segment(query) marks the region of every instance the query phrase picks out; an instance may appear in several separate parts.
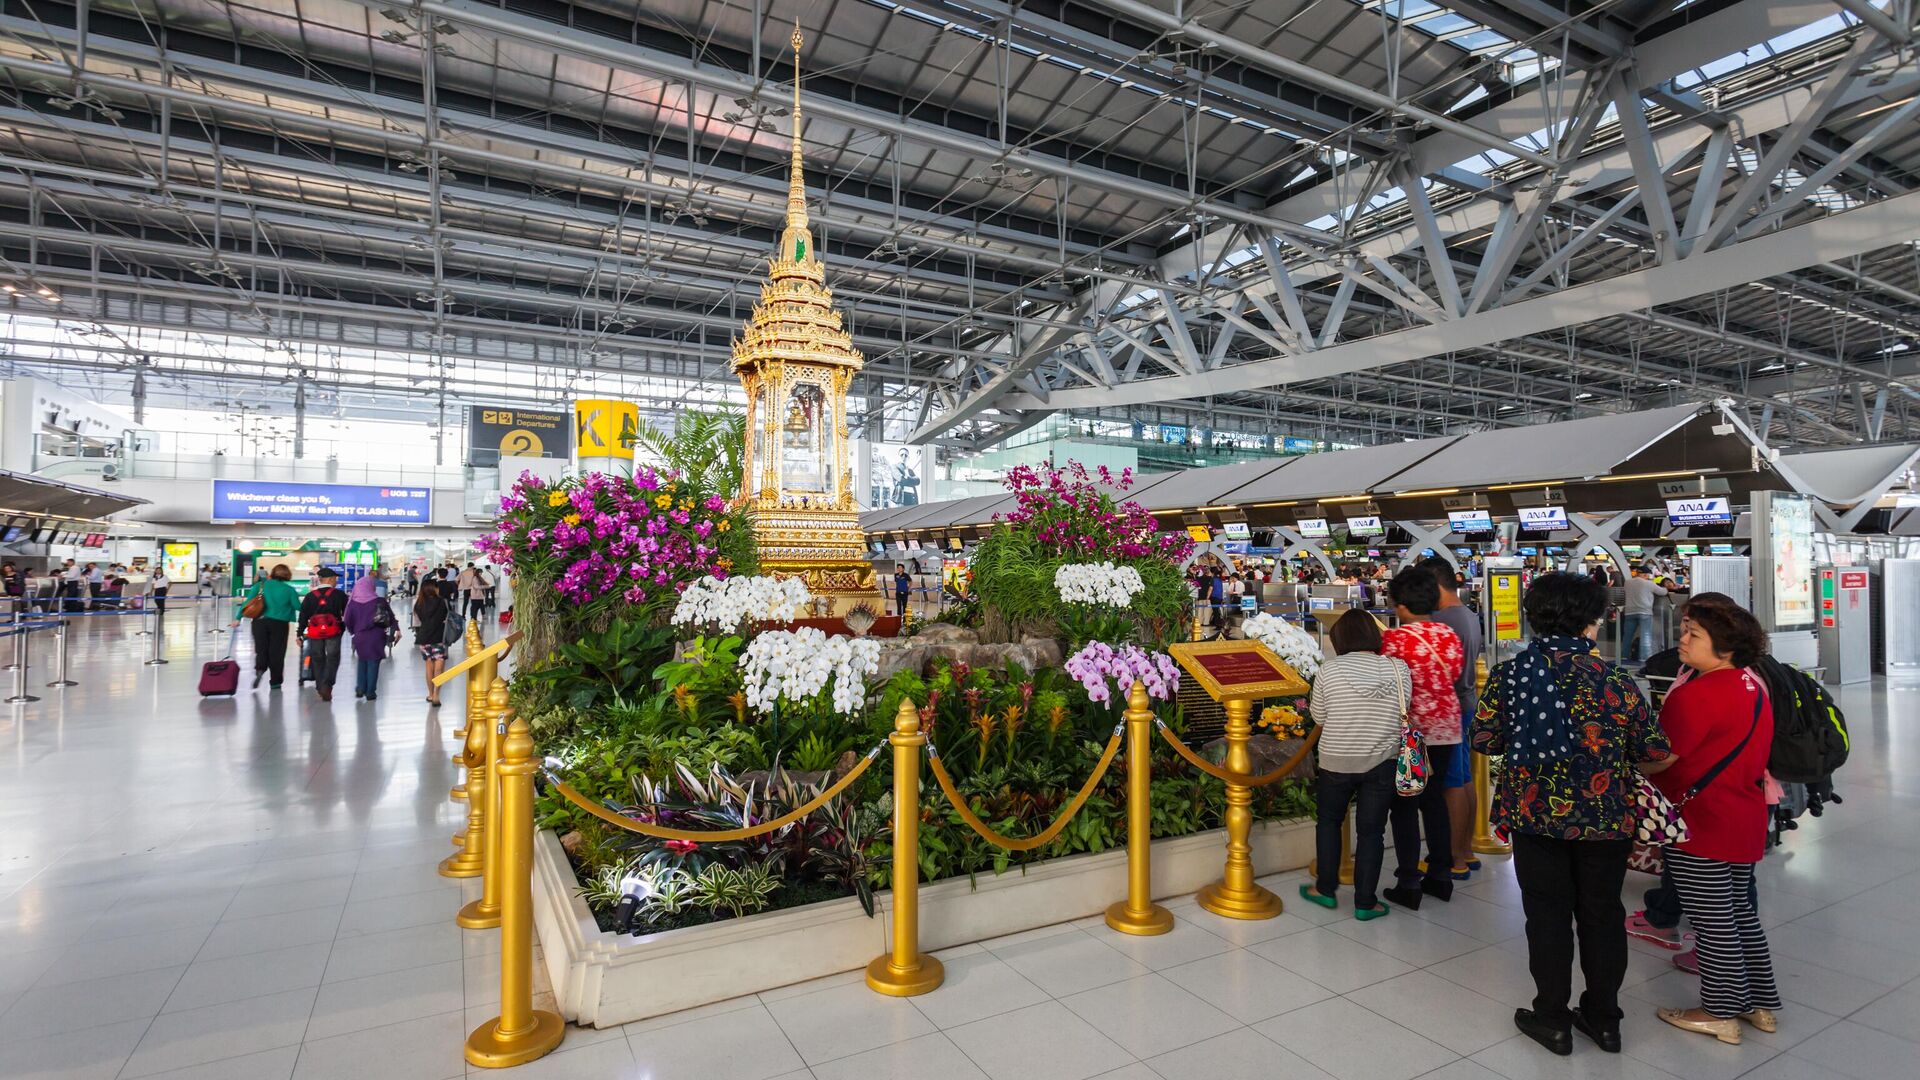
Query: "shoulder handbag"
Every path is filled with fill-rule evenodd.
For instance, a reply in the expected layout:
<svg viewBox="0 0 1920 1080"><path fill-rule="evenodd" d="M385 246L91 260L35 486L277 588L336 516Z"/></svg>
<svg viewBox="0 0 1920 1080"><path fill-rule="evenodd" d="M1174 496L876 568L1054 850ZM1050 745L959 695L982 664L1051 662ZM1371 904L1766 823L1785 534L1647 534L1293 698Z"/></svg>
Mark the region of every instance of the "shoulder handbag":
<svg viewBox="0 0 1920 1080"><path fill-rule="evenodd" d="M1743 752L1757 727L1758 718L1766 700L1765 693L1756 688L1754 710L1749 729L1736 746L1693 784L1677 803L1670 800L1638 769L1634 770L1636 789L1633 800L1635 822L1634 839L1641 844L1660 846L1685 843L1691 837L1683 816L1684 808Z"/></svg>
<svg viewBox="0 0 1920 1080"><path fill-rule="evenodd" d="M240 613L242 618L257 619L264 615L265 609L265 602L263 593L257 593L247 600Z"/></svg>
<svg viewBox="0 0 1920 1080"><path fill-rule="evenodd" d="M1394 779L1396 794L1403 796L1416 796L1423 793L1428 781L1430 769L1422 738L1407 717L1408 702L1404 693L1400 692L1400 683L1396 677L1395 684L1402 720L1402 729Z"/></svg>

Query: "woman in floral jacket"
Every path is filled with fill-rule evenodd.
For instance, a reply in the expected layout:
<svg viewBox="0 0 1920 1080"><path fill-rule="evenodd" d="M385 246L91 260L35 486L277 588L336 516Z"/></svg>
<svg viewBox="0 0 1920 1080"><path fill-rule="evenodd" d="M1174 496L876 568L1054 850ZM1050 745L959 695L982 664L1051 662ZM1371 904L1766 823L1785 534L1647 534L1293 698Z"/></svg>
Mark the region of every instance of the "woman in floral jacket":
<svg viewBox="0 0 1920 1080"><path fill-rule="evenodd" d="M1491 819L1512 838L1515 874L1522 892L1531 971L1537 989L1532 1008L1515 1010L1516 1028L1558 1055L1571 1053L1571 1028L1577 1027L1608 1053L1620 1050L1618 991L1628 963L1621 890L1633 841L1634 770L1656 774L1674 762L1668 742L1628 672L1596 655L1593 645L1608 603L1606 589L1587 576L1556 571L1535 579L1523 604L1534 638L1518 656L1494 668L1470 734L1473 752L1504 756ZM1569 1007L1576 932L1585 987L1577 1010Z"/></svg>

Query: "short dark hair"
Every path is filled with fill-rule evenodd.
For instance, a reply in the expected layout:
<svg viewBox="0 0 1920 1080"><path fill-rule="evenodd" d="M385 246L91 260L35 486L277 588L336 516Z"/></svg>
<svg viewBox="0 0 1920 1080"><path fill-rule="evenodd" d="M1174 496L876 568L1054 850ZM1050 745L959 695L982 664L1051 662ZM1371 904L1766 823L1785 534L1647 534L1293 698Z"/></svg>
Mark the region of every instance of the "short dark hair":
<svg viewBox="0 0 1920 1080"><path fill-rule="evenodd" d="M1768 637L1755 616L1727 595L1719 593L1703 593L1691 598L1681 607L1680 618L1692 621L1708 634L1715 652L1729 655L1735 667L1747 667L1769 650Z"/></svg>
<svg viewBox="0 0 1920 1080"><path fill-rule="evenodd" d="M1439 588L1431 571L1423 567L1416 566L1401 571L1390 580L1386 587L1389 598L1397 605L1405 607L1412 615L1430 615L1439 606Z"/></svg>
<svg viewBox="0 0 1920 1080"><path fill-rule="evenodd" d="M1430 560L1422 565L1429 568L1436 582L1443 591L1450 593L1458 593L1460 582L1453 567L1442 560Z"/></svg>
<svg viewBox="0 0 1920 1080"><path fill-rule="evenodd" d="M1555 571L1535 577L1524 598L1523 607L1534 634L1542 636L1579 636L1604 616L1608 603L1608 591L1589 575Z"/></svg>
<svg viewBox="0 0 1920 1080"><path fill-rule="evenodd" d="M1350 608L1330 627L1329 638L1337 655L1359 652L1379 653L1383 646L1383 638L1377 621L1370 613L1358 608Z"/></svg>

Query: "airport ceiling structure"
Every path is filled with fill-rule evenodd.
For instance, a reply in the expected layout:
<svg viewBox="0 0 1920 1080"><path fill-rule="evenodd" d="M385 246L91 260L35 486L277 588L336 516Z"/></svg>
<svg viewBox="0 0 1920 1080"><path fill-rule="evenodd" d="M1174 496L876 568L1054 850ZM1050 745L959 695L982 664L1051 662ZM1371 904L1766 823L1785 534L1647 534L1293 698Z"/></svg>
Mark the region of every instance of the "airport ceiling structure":
<svg viewBox="0 0 1920 1080"><path fill-rule="evenodd" d="M751 309L784 213L793 26L799 24L807 181L821 256L866 364L851 401L866 436L979 450L1058 413L1374 443L1730 397L1773 445L1833 446L1915 437L1920 427L1920 81L1915 0L446 0L0 0L0 364L106 394L207 406L328 402L421 417L460 403L553 401L617 393L662 406L732 394L728 341Z"/></svg>

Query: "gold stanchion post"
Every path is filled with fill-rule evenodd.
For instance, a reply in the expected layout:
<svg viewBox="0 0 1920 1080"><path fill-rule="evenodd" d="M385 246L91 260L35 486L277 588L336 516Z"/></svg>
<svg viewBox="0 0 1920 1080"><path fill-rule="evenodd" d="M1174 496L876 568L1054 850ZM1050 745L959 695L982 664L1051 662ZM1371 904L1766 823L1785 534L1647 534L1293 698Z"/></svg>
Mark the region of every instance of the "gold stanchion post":
<svg viewBox="0 0 1920 1080"><path fill-rule="evenodd" d="M1202 908L1224 917L1249 920L1272 918L1283 912L1280 898L1254 882L1249 839L1252 823L1252 790L1246 786L1228 783L1226 787L1225 825L1227 836L1226 857L1222 880L1202 888L1195 899ZM1248 775L1253 767L1249 750L1251 701L1241 696L1224 700L1226 756L1224 767L1231 772Z"/></svg>
<svg viewBox="0 0 1920 1080"><path fill-rule="evenodd" d="M439 864L439 874L452 878L480 877L484 870L485 839L487 824L490 763L487 759L489 725L482 714L485 706L483 698L481 706L469 713L462 753L454 756L453 760L467 769L466 783L450 792L453 798L467 801L469 806L466 831L454 838L459 850Z"/></svg>
<svg viewBox="0 0 1920 1080"><path fill-rule="evenodd" d="M867 986L879 993L900 998L927 993L940 986L944 978L943 966L937 959L919 952L917 899L920 750L928 741L920 726L918 709L910 699L902 701L890 741L894 754L894 820L892 844L892 950L869 963L866 972Z"/></svg>
<svg viewBox="0 0 1920 1080"><path fill-rule="evenodd" d="M1470 845L1475 854L1510 854L1511 846L1497 840L1492 831L1490 817L1492 800L1490 759L1486 754L1472 753L1472 776L1476 801L1474 827Z"/></svg>
<svg viewBox="0 0 1920 1080"><path fill-rule="evenodd" d="M485 929L501 926L503 876L505 872L500 805L501 785L502 722L508 713L508 690L506 682L494 675L484 711L469 721L469 736L474 733L474 725L479 724L486 739L484 782L484 791L469 791L470 818L475 813L483 815L482 854L484 865L482 896L464 906L456 917L456 924L465 929ZM475 670L476 676L486 669Z"/></svg>
<svg viewBox="0 0 1920 1080"><path fill-rule="evenodd" d="M1170 932L1174 919L1168 910L1151 901L1151 748L1153 715L1144 681L1136 680L1131 688L1126 716L1128 768L1127 789L1128 838L1127 843L1127 897L1106 909L1105 924L1117 931L1142 937Z"/></svg>
<svg viewBox="0 0 1920 1080"><path fill-rule="evenodd" d="M558 1014L532 1008L533 950L532 900L533 786L533 743L526 722L514 716L494 761L494 779L498 797L500 823L493 838L499 855L493 868L504 879L501 891L501 977L500 1016L475 1028L465 1043L465 1060L476 1067L507 1068L540 1058L562 1043L566 1024ZM489 704L505 705L505 683L496 681L497 694L489 694Z"/></svg>

